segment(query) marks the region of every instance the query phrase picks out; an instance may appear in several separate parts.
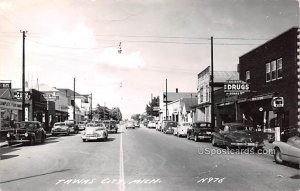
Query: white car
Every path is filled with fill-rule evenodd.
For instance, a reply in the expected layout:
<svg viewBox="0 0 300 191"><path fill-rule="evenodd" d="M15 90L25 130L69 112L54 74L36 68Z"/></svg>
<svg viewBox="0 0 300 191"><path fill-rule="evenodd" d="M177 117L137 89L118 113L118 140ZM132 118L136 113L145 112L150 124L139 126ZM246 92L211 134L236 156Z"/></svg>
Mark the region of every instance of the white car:
<svg viewBox="0 0 300 191"><path fill-rule="evenodd" d="M149 122L147 127L150 128L151 128L155 129L156 127L156 122L152 121Z"/></svg>
<svg viewBox="0 0 300 191"><path fill-rule="evenodd" d="M101 140L105 140L105 142L108 138L108 132L104 124L102 123L88 123L85 128L85 129L82 133L82 138L83 142L85 142L91 140L97 140L95 141Z"/></svg>
<svg viewBox="0 0 300 191"><path fill-rule="evenodd" d="M181 122L183 123L179 123L177 127L173 127L173 135L180 137L181 136L187 136L187 130L190 128L191 124L192 123L185 122Z"/></svg>
<svg viewBox="0 0 300 191"><path fill-rule="evenodd" d="M288 139L286 143L284 142L277 141L273 142L273 148L275 152L274 154L274 158L276 162L276 163L281 164L285 161L295 163L299 165L299 169L300 167L300 132L299 134Z"/></svg>

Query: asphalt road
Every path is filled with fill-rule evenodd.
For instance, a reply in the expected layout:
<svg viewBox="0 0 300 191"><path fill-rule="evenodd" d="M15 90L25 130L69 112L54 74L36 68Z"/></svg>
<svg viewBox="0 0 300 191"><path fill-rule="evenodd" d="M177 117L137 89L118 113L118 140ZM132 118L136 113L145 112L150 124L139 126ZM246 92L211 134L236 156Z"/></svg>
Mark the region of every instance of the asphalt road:
<svg viewBox="0 0 300 191"><path fill-rule="evenodd" d="M204 142L196 142L182 138L178 138L172 135L166 135L151 129L142 128L136 129L130 129L120 128L120 132L116 134L110 134L107 142L82 142L80 135L53 137L48 138L44 144L32 146L17 146L1 148L0 175L0 191L20 191L70 190L75 191L98 190L96 191L117 190L121 191L128 190L161 190L165 191L190 190L245 190L249 191L254 190L262 191L275 190L300 191L300 173L298 169L289 165L276 165L271 155L263 154L216 153L225 151L224 149L212 147L210 143Z"/></svg>

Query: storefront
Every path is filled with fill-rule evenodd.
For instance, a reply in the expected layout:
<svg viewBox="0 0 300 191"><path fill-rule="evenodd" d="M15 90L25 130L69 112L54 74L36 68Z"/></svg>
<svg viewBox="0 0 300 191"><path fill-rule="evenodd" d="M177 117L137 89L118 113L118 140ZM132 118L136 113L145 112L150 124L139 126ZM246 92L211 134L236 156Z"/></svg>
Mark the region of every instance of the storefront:
<svg viewBox="0 0 300 191"><path fill-rule="evenodd" d="M13 123L21 120L22 104L21 102L13 100L9 100L0 98L0 130L6 130L10 128Z"/></svg>

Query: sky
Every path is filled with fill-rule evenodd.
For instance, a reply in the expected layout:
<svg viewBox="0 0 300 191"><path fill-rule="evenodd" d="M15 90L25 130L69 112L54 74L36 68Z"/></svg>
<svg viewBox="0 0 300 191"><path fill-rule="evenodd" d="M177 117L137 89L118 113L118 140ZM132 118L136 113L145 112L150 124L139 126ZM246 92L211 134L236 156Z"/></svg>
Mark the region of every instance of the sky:
<svg viewBox="0 0 300 191"><path fill-rule="evenodd" d="M76 92L83 94L93 93L93 107L97 104L120 108L125 118L129 118L132 114L145 112L146 104L151 100L151 95L156 96L165 90L165 79L168 79L168 91L174 92L177 87L180 92L197 92L197 74L210 65L210 38L214 37L214 70L225 71L236 71L240 56L289 29L294 26L299 26L299 1L295 0L54 0L50 1L42 0L0 0L0 80L11 80L13 88L20 88L22 81L22 34L20 30L27 31L25 43L26 79L31 87L39 83L44 83L52 87L73 89L73 79L76 78ZM119 46L123 52L118 54Z"/></svg>

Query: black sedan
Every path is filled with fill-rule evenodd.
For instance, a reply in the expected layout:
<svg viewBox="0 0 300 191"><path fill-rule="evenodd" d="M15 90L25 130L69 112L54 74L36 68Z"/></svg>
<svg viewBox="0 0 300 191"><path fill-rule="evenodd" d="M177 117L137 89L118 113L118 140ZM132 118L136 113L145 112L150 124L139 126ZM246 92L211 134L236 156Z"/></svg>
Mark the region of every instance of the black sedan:
<svg viewBox="0 0 300 191"><path fill-rule="evenodd" d="M258 149L262 149L263 145L263 135L259 132L254 131L249 127L244 124L240 123L227 123L223 125L219 128L219 129L212 133L212 145L215 146L219 145L220 146L224 146L228 148L238 147L242 147Z"/></svg>
<svg viewBox="0 0 300 191"><path fill-rule="evenodd" d="M42 126L40 122L36 121L24 121L22 122L16 123L16 129L14 129L10 132L8 132L6 138L8 142L9 145L11 145L15 143L21 143L29 145L33 145L37 143L37 142L44 143L44 142L46 138L46 132Z"/></svg>
<svg viewBox="0 0 300 191"><path fill-rule="evenodd" d="M211 123L207 122L202 122L198 121L200 122L194 122L191 127L187 131L187 139L194 139L195 143L196 142L199 140L209 140L211 139L212 131Z"/></svg>

